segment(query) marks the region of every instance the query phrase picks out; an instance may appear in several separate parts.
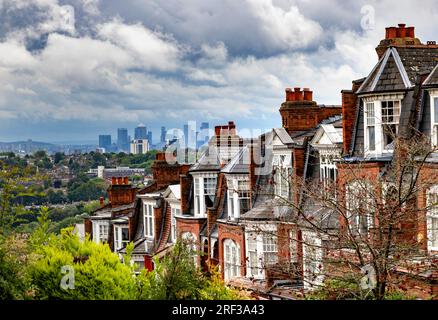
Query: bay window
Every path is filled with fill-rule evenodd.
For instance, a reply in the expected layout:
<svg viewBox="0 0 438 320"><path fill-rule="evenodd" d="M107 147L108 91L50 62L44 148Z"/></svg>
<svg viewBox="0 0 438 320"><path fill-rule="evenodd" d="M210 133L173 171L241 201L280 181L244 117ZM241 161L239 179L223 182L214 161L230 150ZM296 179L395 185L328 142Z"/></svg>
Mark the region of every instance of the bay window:
<svg viewBox="0 0 438 320"><path fill-rule="evenodd" d="M366 148L370 151L375 151L376 149L376 143L375 138L376 140L375 115L375 106L374 102L369 102L371 103L366 103L366 137L368 148Z"/></svg>
<svg viewBox="0 0 438 320"><path fill-rule="evenodd" d="M269 225L267 226L260 226L260 230L256 231L251 231L246 233L247 273L247 277L260 278L264 278L265 273L265 269L270 267L278 262L278 254L277 237L274 233L277 231L276 226Z"/></svg>
<svg viewBox="0 0 438 320"><path fill-rule="evenodd" d="M428 190L427 195L427 226L428 248L429 251L438 251L438 184Z"/></svg>
<svg viewBox="0 0 438 320"><path fill-rule="evenodd" d="M226 239L224 242L224 277L226 281L236 277L240 277L240 246L234 241L230 239Z"/></svg>
<svg viewBox="0 0 438 320"><path fill-rule="evenodd" d="M432 128L432 146L434 147L438 147L438 97L432 97L431 100L431 118L432 124L431 122Z"/></svg>
<svg viewBox="0 0 438 320"><path fill-rule="evenodd" d="M233 220L239 218L243 214L250 210L250 188L249 181L245 178L228 178L228 194L227 192L228 199L228 206L229 218Z"/></svg>
<svg viewBox="0 0 438 320"><path fill-rule="evenodd" d="M108 242L109 230L109 222L107 221L94 221L93 224L93 239L96 243L100 243L98 242L104 243Z"/></svg>
<svg viewBox="0 0 438 320"><path fill-rule="evenodd" d="M274 188L275 196L288 200L290 191L290 182L292 174L292 167L291 154L283 154L279 155L274 155L273 167L274 173Z"/></svg>
<svg viewBox="0 0 438 320"><path fill-rule="evenodd" d="M181 214L181 209L176 207L171 207L171 241L174 242L176 241L177 234L176 225L176 216Z"/></svg>
<svg viewBox="0 0 438 320"><path fill-rule="evenodd" d="M384 149L394 149L393 143L398 132L400 113L400 101L381 101L382 125L383 143Z"/></svg>
<svg viewBox="0 0 438 320"><path fill-rule="evenodd" d="M372 228L374 224L374 214L372 185L365 181L355 181L346 186L346 197L347 219L353 233L358 234L368 234L370 228Z"/></svg>
<svg viewBox="0 0 438 320"><path fill-rule="evenodd" d="M129 231L128 227L122 226L115 226L114 229L115 240L115 244L116 250L122 249L124 247L129 243Z"/></svg>
<svg viewBox="0 0 438 320"><path fill-rule="evenodd" d="M373 100L365 99L364 112L364 125L365 131L364 133L365 153L371 153L377 155L393 151L394 147L394 141L398 133L401 108L401 104L400 100L392 99L393 96L388 96L378 100Z"/></svg>
<svg viewBox="0 0 438 320"><path fill-rule="evenodd" d="M212 206L214 202L216 193L217 177L217 173L211 174L203 174L194 176L194 211L196 216L204 216L207 208Z"/></svg>
<svg viewBox="0 0 438 320"><path fill-rule="evenodd" d="M152 203L144 203L144 233L146 238L154 238L154 204Z"/></svg>

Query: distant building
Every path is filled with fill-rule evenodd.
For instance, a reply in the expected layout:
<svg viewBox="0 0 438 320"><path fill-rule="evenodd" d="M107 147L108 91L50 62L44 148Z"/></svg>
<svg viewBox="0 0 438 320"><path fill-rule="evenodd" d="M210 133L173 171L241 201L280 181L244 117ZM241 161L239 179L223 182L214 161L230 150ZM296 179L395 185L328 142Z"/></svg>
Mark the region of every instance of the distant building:
<svg viewBox="0 0 438 320"><path fill-rule="evenodd" d="M145 169L141 168L120 167L112 168L106 168L103 166L99 166L95 169L90 169L88 172L89 175L96 176L99 178L108 180L113 178L116 177L116 178L123 177L128 177L136 175L143 176L145 175Z"/></svg>
<svg viewBox="0 0 438 320"><path fill-rule="evenodd" d="M111 135L99 135L99 148L105 149L105 150L111 147Z"/></svg>
<svg viewBox="0 0 438 320"><path fill-rule="evenodd" d="M149 143L150 147L153 143L153 139L152 141L153 138L153 134L152 131L148 131L147 134L147 139Z"/></svg>
<svg viewBox="0 0 438 320"><path fill-rule="evenodd" d="M161 143L165 143L166 141L166 129L163 125L161 128L161 132L160 141Z"/></svg>
<svg viewBox="0 0 438 320"><path fill-rule="evenodd" d="M117 142L117 146L119 150L119 151L123 151L128 152L129 150L129 145L128 130L125 128L118 128Z"/></svg>
<svg viewBox="0 0 438 320"><path fill-rule="evenodd" d="M139 124L135 129L134 135L134 139L136 140L141 139L147 139L147 127L143 124Z"/></svg>
<svg viewBox="0 0 438 320"><path fill-rule="evenodd" d="M149 150L149 144L147 139L135 139L131 141L130 152L133 154L144 154L148 152Z"/></svg>

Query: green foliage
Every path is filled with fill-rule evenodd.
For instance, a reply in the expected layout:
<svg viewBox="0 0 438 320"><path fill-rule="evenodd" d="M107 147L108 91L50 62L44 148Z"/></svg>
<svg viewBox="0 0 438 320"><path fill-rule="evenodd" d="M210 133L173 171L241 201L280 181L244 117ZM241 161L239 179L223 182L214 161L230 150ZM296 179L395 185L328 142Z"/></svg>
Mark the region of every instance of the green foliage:
<svg viewBox="0 0 438 320"><path fill-rule="evenodd" d="M97 244L87 238L83 243L79 240L77 236L72 234L72 228L63 230L60 236L52 237L46 245L38 247L36 253L41 257L29 267L29 273L35 292L35 299L81 299L91 300L100 299L106 300L119 299L135 299L137 292L136 280L132 273L132 268L122 263L117 255L111 251L108 245ZM66 289L61 286L61 281L66 274L61 273L63 266L71 266L74 271L74 289Z"/></svg>
<svg viewBox="0 0 438 320"><path fill-rule="evenodd" d="M0 160L0 234L6 235L12 230L13 226L22 221L23 215L30 213L24 209L22 201L25 196L33 196L39 193L30 187L40 177L32 172L31 168L27 167L23 168L15 165L9 165Z"/></svg>
<svg viewBox="0 0 438 320"><path fill-rule="evenodd" d="M27 286L24 272L25 268L23 259L26 255L24 242L13 238L7 238L7 239L0 237L0 300L5 300L24 299Z"/></svg>
<svg viewBox="0 0 438 320"><path fill-rule="evenodd" d="M217 271L213 271L211 276L204 274L196 267L193 257L194 252L187 243L177 242L170 253L163 257L161 260L155 259L155 266L152 272L145 271L139 276L140 296L141 299L164 300L187 300L218 299L222 300L239 299L245 298L236 291L226 287L222 281Z"/></svg>
<svg viewBox="0 0 438 320"><path fill-rule="evenodd" d="M78 184L74 184L69 188L68 195L68 199L73 202L80 201L87 201L99 199L101 197L106 195L106 191L107 187L105 181L101 179L93 179L84 183Z"/></svg>

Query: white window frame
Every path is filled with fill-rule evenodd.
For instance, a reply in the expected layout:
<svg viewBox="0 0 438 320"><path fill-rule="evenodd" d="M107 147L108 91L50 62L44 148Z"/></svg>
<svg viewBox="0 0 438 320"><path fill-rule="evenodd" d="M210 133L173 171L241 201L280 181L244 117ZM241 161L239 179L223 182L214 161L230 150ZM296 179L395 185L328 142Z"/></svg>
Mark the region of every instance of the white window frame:
<svg viewBox="0 0 438 320"><path fill-rule="evenodd" d="M316 232L308 231L303 231L302 235L303 237L303 260L304 282L304 288L309 290L313 290L318 288L322 284L324 279L323 269L323 255L322 240Z"/></svg>
<svg viewBox="0 0 438 320"><path fill-rule="evenodd" d="M181 208L177 205L171 205L171 239L172 243L175 243L177 238L176 220L176 216L182 215L181 214Z"/></svg>
<svg viewBox="0 0 438 320"><path fill-rule="evenodd" d="M427 202L427 212L426 216L427 222L427 228L428 250L429 252L434 251L438 251L438 185L431 187L427 192L426 198ZM433 197L435 199L430 199Z"/></svg>
<svg viewBox="0 0 438 320"><path fill-rule="evenodd" d="M360 235L367 235L370 229L374 227L373 202L372 195L368 193L373 191L371 189L371 184L367 181L359 181L355 180L347 184L345 193L346 207L348 212L347 217L348 222L352 228L353 233L356 233ZM364 216L359 214L360 206L364 204L360 202L365 200L365 206L371 213ZM363 229L364 225L362 224L364 217L366 222L365 229ZM354 194L358 190L365 193L363 194Z"/></svg>
<svg viewBox="0 0 438 320"><path fill-rule="evenodd" d="M437 108L438 110L438 91L433 91L431 92L430 93L430 101L431 111L430 109L431 115L431 143L433 148L434 148L438 147L438 119L436 119L435 114L435 108Z"/></svg>
<svg viewBox="0 0 438 320"><path fill-rule="evenodd" d="M245 233L245 251L247 259L246 271L246 275L248 278L261 279L265 279L265 269L278 260L278 248L277 225L266 224L264 225L260 225L256 228L248 228ZM265 261L265 253L271 254L275 252L277 257L266 265ZM274 244L271 242L267 243L268 238L274 238ZM269 249L268 246L276 249L265 252L264 249Z"/></svg>
<svg viewBox="0 0 438 320"><path fill-rule="evenodd" d="M293 174L292 169L293 168L292 161L292 153L274 153L273 166L273 170L275 171L274 178L274 193L276 198L281 198L285 200L289 200L291 191L290 189L292 174Z"/></svg>
<svg viewBox="0 0 438 320"><path fill-rule="evenodd" d="M128 225L114 225L114 235L115 249L118 250L122 249L123 247L129 243L129 229ZM123 233L123 229L128 229L128 240L123 240L122 237Z"/></svg>
<svg viewBox="0 0 438 320"><path fill-rule="evenodd" d="M206 217L206 211L205 196L210 195L214 198L216 194L218 179L217 173L198 173L192 174L194 181L193 187L194 193L194 215L198 217ZM212 195L211 190L208 194L205 189L207 187L206 185L207 179L215 179L214 189L214 193Z"/></svg>
<svg viewBox="0 0 438 320"><path fill-rule="evenodd" d="M154 212L155 202L149 201L144 201L143 204L143 208L144 228L144 234L146 238L150 239L154 239L155 233L155 229Z"/></svg>
<svg viewBox="0 0 438 320"><path fill-rule="evenodd" d="M241 256L240 245L235 242L234 240L230 239L225 239L223 243L224 257L224 281L228 281L234 278L240 277L241 273Z"/></svg>
<svg viewBox="0 0 438 320"><path fill-rule="evenodd" d="M96 243L101 243L108 242L109 236L109 221L93 221L93 238ZM106 236L104 240L101 235L103 229L104 231L106 228Z"/></svg>
<svg viewBox="0 0 438 320"><path fill-rule="evenodd" d="M402 95L395 94L393 95L388 95L368 97L363 99L364 127L364 152L366 156L378 156L393 153L393 148L388 148L384 144L384 130L383 128L385 124L396 125L396 133L398 133L400 120ZM398 108L393 109L398 111L392 115L397 121L384 122L386 116L382 114L383 103L388 103L391 102L398 105ZM374 137L375 141L374 150L370 150L369 131L370 127L374 127ZM371 105L374 107L374 117L372 115L368 116ZM374 120L370 119L374 118Z"/></svg>
<svg viewBox="0 0 438 320"><path fill-rule="evenodd" d="M250 202L250 191L249 178L245 176L240 177L231 177L227 179L228 190L227 191L227 197L228 215L230 220L235 220L240 218L241 214L241 199L247 199L249 204L249 210L251 205ZM246 196L242 197L245 192Z"/></svg>

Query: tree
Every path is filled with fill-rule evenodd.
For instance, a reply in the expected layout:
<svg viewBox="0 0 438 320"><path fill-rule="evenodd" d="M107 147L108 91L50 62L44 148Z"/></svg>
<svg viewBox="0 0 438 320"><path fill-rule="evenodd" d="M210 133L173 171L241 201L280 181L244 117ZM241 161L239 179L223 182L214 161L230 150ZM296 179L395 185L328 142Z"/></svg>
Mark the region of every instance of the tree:
<svg viewBox="0 0 438 320"><path fill-rule="evenodd" d="M292 270L280 265L275 266L280 270L291 272L290 277L302 277L317 289L329 294L331 298L384 299L393 296L403 288L408 277L414 277L427 270L437 270L436 262L422 252L417 237L417 227L422 223L420 214L423 208L418 208L417 201L418 195L434 183L426 179L420 180L426 161L435 150L431 148L429 139L416 134L408 139L394 137L395 150L393 160L385 165L379 172L364 169L360 164L351 165L341 160L337 165L343 169L339 174L339 181L328 184L296 178L297 185L291 186L303 192L303 200L311 210L305 210L304 206L287 198L281 198L281 205L292 207L294 214L283 221L296 226L304 233L302 239L294 239L300 246L306 248L309 258L303 257L304 269ZM428 204L436 207L436 202Z"/></svg>
<svg viewBox="0 0 438 320"><path fill-rule="evenodd" d="M34 249L38 259L30 265L28 270L32 285L35 287L35 299L69 299L90 300L135 299L137 295L137 286L132 268L121 262L117 254L113 253L107 244L98 244L88 239L82 242L72 233L73 228L63 229L60 236L52 235L44 245L39 245Z"/></svg>
<svg viewBox="0 0 438 320"><path fill-rule="evenodd" d="M221 279L217 270L213 271L211 275L203 274L196 266L193 259L195 252L190 248L194 247L184 241L178 241L171 250L171 252L160 259L155 259L154 269L151 273L145 270L139 277L140 285L140 299L146 299L161 300L214 299L229 300L242 299L247 298L238 292L225 286Z"/></svg>
<svg viewBox="0 0 438 320"><path fill-rule="evenodd" d="M22 217L29 212L22 206L22 199L25 197L35 197L39 196L38 192L34 192L29 186L30 185L39 179L39 175L34 173L31 167L27 166L23 168L16 165L10 165L0 161L0 234L6 235L11 231L14 225L22 221Z"/></svg>

